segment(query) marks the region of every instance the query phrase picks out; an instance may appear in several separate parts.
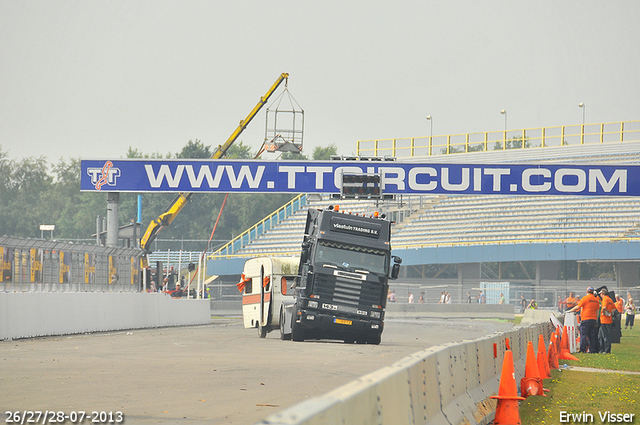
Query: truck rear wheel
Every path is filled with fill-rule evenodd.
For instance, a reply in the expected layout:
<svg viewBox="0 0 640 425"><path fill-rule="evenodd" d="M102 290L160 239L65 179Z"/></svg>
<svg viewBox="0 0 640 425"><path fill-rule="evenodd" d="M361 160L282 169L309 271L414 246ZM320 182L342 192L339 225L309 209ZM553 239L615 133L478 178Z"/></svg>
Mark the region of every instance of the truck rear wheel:
<svg viewBox="0 0 640 425"><path fill-rule="evenodd" d="M284 309L281 309L280 314L280 339L283 340L289 340L293 337L292 336L291 334L287 334L284 332L285 318Z"/></svg>

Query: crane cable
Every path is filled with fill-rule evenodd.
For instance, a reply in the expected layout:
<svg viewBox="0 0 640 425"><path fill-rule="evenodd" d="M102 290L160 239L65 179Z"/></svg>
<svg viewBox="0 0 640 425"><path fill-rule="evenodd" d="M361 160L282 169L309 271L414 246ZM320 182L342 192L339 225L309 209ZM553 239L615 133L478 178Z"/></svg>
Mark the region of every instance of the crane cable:
<svg viewBox="0 0 640 425"><path fill-rule="evenodd" d="M226 193L222 204L217 218L210 236L207 246L203 252L197 267L190 280L187 287L188 292L191 284L197 275L200 268L200 265L203 261L216 230L218 223L220 219L226 203L229 193ZM257 159L265 150L265 145L263 141L261 148L257 154L255 155L253 159Z"/></svg>

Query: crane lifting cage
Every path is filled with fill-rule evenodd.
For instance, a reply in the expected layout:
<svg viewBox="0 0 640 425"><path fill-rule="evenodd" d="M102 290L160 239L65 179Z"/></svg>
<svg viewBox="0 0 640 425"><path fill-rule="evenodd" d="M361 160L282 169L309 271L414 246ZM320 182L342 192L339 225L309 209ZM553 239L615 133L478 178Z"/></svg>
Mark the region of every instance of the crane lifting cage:
<svg viewBox="0 0 640 425"><path fill-rule="evenodd" d="M140 242L140 246L147 254L151 252L151 244L154 240L161 229L170 225L175 218L189 201L193 193L179 193L166 210L155 219L151 221L146 231L141 238ZM220 159L225 156L228 150L256 115L267 102L271 96L284 80L286 88L288 81L289 73L282 73L264 96L262 96L258 102L244 120L241 120L238 126L224 144L218 146L210 159ZM148 260L147 255L142 257L141 265L143 269L148 267ZM301 145L301 135L300 137L300 147Z"/></svg>
<svg viewBox="0 0 640 425"><path fill-rule="evenodd" d="M288 90L287 82L285 82L285 88L281 94L272 102L273 107L266 108L266 117L264 145L265 150L269 152L284 152L301 153L303 146L304 118L304 111Z"/></svg>

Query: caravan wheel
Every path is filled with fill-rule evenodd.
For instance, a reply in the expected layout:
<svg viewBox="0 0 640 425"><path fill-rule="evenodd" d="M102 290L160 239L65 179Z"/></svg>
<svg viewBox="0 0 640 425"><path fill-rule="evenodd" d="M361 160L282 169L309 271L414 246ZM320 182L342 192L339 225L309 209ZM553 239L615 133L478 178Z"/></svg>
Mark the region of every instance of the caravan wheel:
<svg viewBox="0 0 640 425"><path fill-rule="evenodd" d="M257 329L259 338L265 338L267 334L267 328L262 326L258 323Z"/></svg>

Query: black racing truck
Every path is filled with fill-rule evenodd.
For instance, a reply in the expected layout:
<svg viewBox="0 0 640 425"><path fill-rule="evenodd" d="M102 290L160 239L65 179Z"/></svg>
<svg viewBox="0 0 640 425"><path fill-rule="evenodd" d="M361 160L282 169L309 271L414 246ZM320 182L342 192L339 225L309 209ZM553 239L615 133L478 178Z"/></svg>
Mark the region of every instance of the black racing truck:
<svg viewBox="0 0 640 425"><path fill-rule="evenodd" d="M389 286L388 279L398 278L401 259L394 256L392 265L390 238L391 222L382 215L375 214L368 216L341 212L337 206L326 209L309 209L308 211L295 291L295 303L288 307L291 313L285 323L285 334L290 330L292 339L299 342L308 339L339 339L349 342L379 344L384 325L384 316Z"/></svg>

